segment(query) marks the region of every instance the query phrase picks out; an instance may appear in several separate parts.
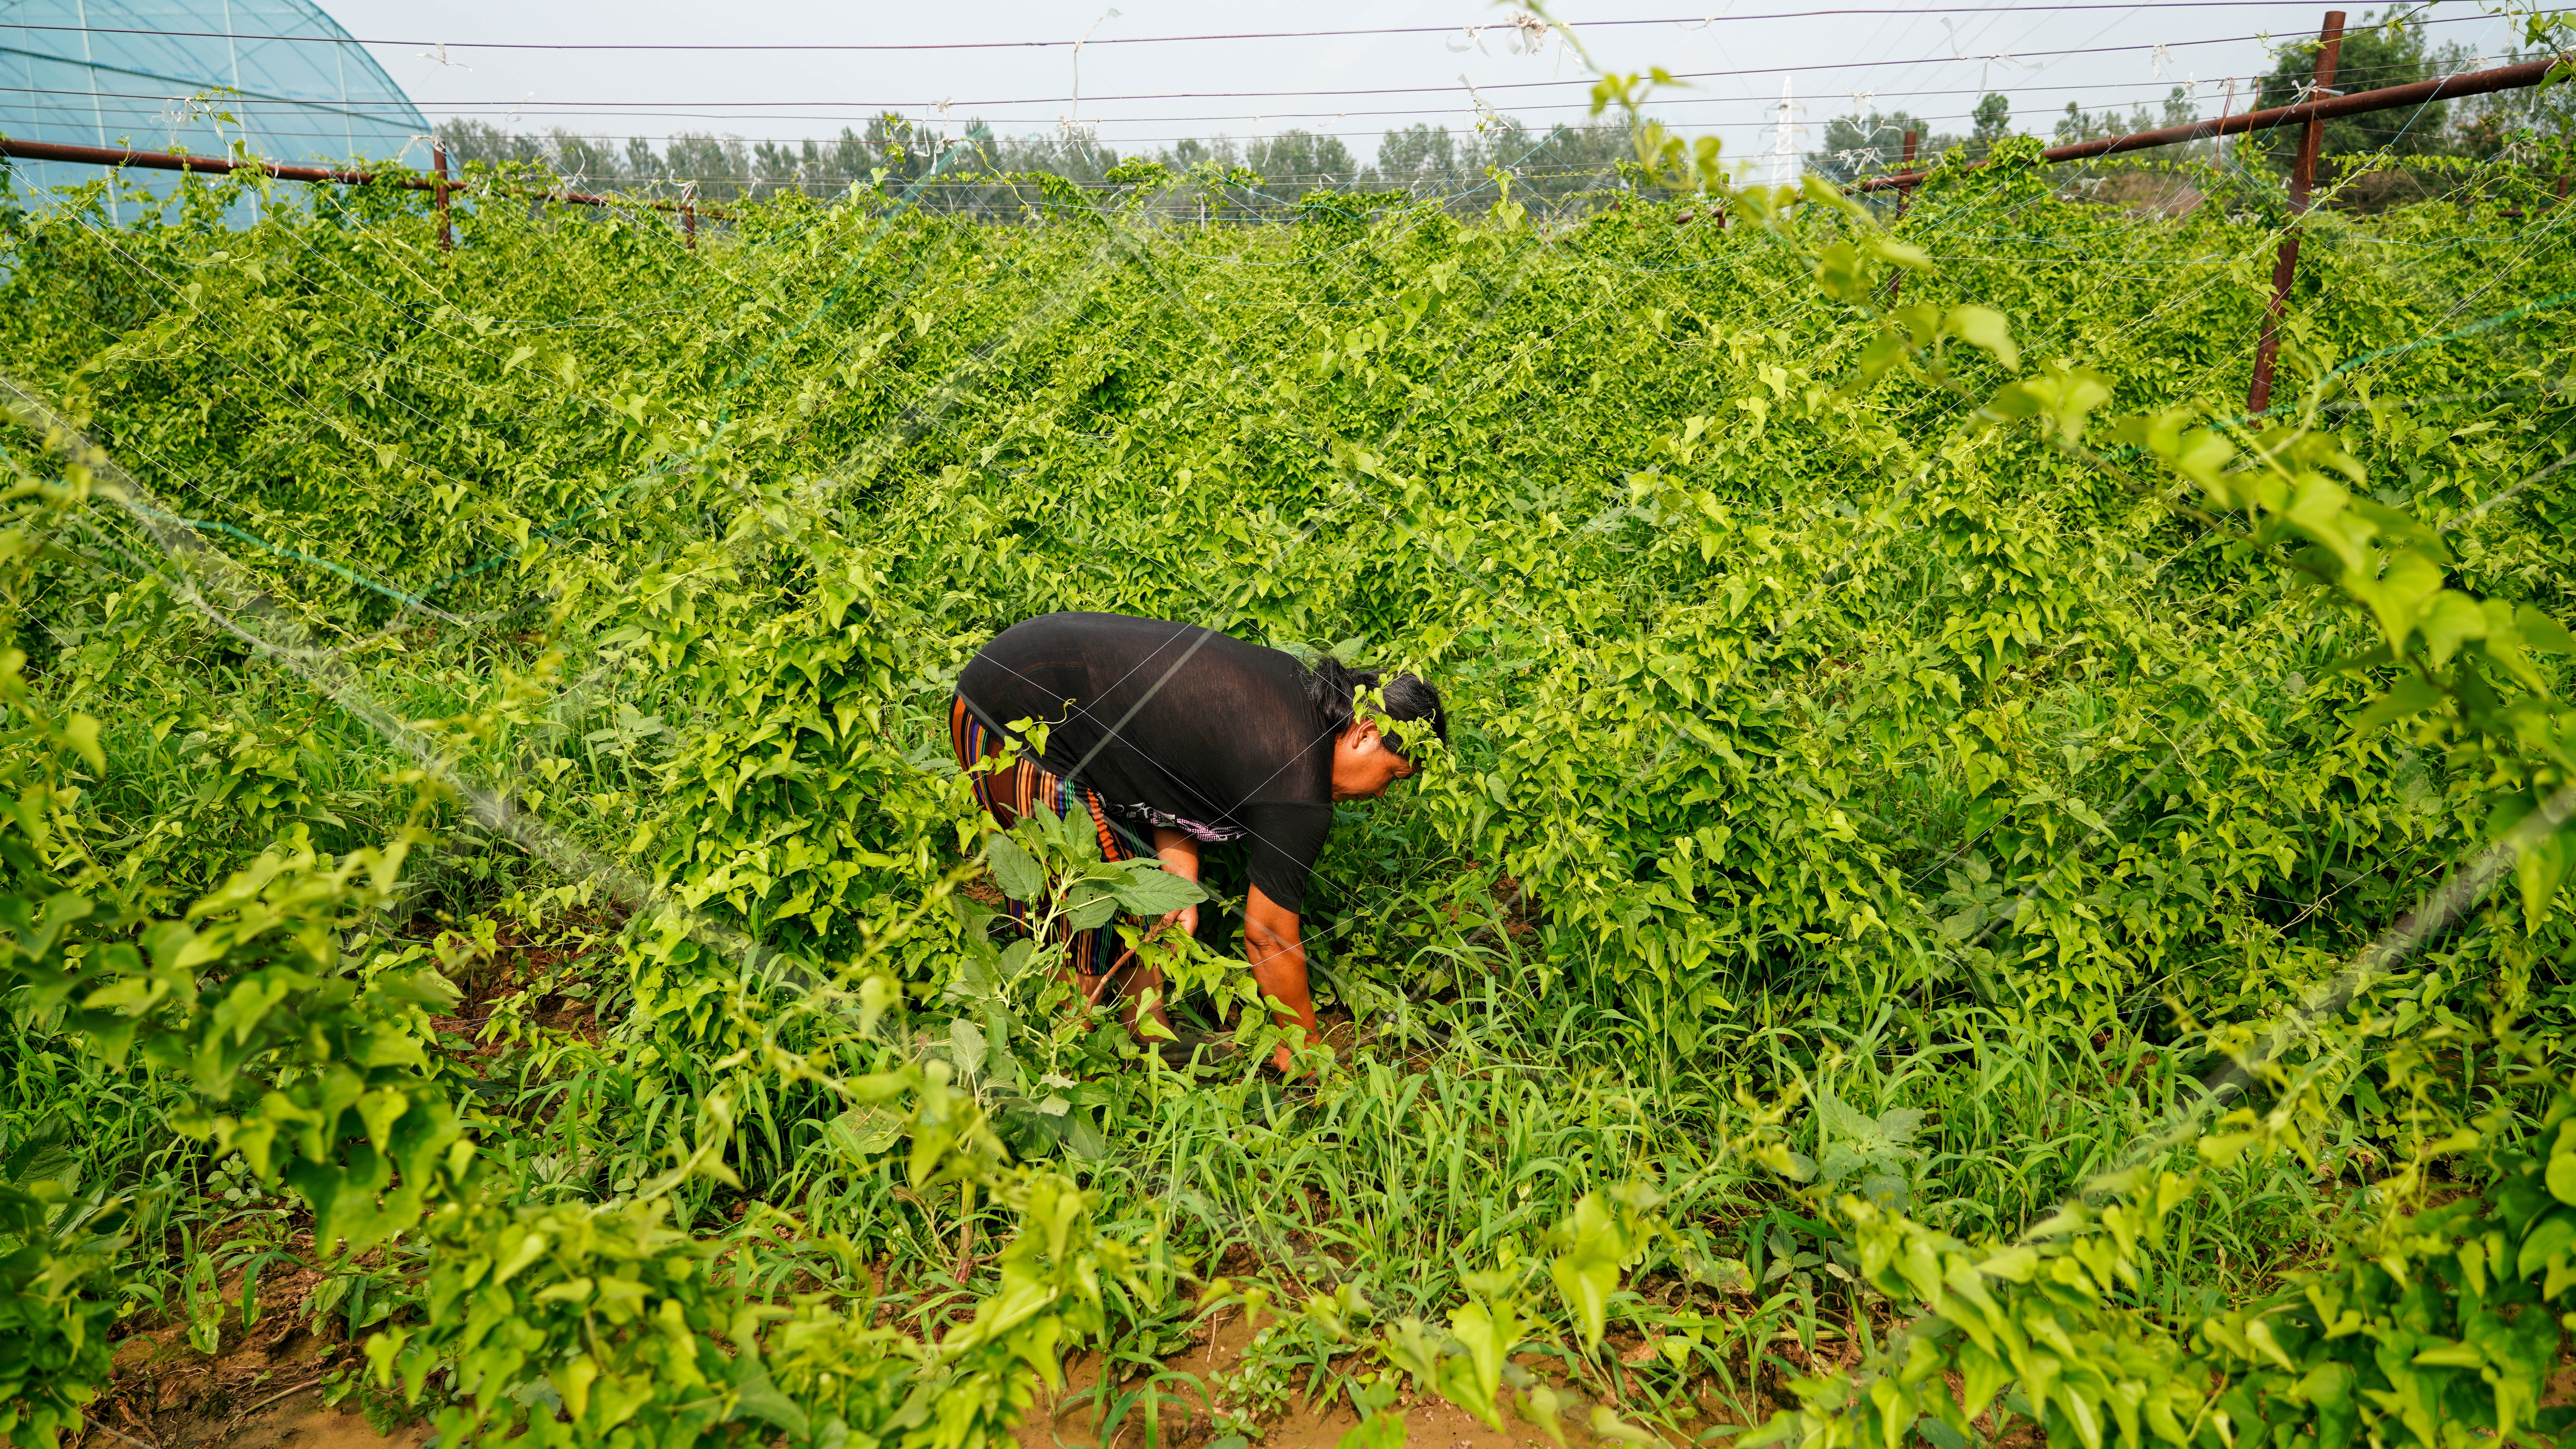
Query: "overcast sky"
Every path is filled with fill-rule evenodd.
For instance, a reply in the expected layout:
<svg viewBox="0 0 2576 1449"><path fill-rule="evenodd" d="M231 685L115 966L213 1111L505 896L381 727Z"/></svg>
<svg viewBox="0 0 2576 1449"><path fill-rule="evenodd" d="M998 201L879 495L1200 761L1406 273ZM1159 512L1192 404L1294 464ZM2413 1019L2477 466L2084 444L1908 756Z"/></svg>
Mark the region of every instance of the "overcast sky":
<svg viewBox="0 0 2576 1449"><path fill-rule="evenodd" d="M433 120L467 115L526 130L561 124L592 134L663 136L682 130L759 137L830 137L887 108L957 127L976 117L1009 134L1081 121L1122 151L1153 151L1177 137L1258 136L1294 127L1339 135L1366 162L1384 130L1422 119L1462 130L1472 124L1476 98L1534 125L1583 117L1589 82L1582 63L1552 39L1529 53L1514 41L1510 9L1445 0L1310 0L1294 6L1230 0L868 5L732 0L716 5L655 0L451 0L324 0L353 35L402 41L370 48ZM1559 11L1604 66L1708 73L1658 111L1670 121L1717 132L1737 159L1770 152L1783 80L1793 87L1801 150L1818 145L1826 119L1865 106L1908 109L1943 130L1961 130L1981 90L2007 91L2018 128L2044 135L2067 101L2126 109L2188 81L2208 115L2225 104L2226 77L2249 78L2270 65L2266 41L2313 35L2323 7L2260 1L2049 8L1967 4L1756 19L1821 8L1835 0L1567 1ZM2436 0L2431 36L2492 54L2510 48L2516 29L2461 0ZM871 45L1078 39L1085 47L868 51L702 49L719 44ZM1432 26L1423 34L1135 43L1154 36ZM621 43L694 47L659 51L481 49L466 42ZM1422 88L1381 95L1280 93ZM444 64L423 42L446 42Z"/></svg>

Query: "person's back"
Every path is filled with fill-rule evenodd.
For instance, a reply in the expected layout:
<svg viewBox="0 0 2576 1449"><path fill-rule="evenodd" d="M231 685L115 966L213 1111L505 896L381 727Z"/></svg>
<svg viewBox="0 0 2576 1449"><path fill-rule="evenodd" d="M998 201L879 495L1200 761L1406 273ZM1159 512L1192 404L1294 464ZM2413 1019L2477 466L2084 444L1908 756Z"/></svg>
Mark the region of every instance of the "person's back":
<svg viewBox="0 0 2576 1449"><path fill-rule="evenodd" d="M1308 872L1330 826L1332 729L1319 718L1305 689L1306 669L1292 656L1195 625L1109 614L1069 612L1033 617L998 635L961 673L956 692L989 728L1005 731L1016 721L1035 718L1049 725L1042 762L1049 771L1096 792L1108 812L1144 834L1154 825L1178 829L1200 842L1247 841L1251 879L1273 900L1291 911L1301 908Z"/></svg>
<svg viewBox="0 0 2576 1449"><path fill-rule="evenodd" d="M1245 962L1281 1022L1296 1024L1309 1044L1321 1042L1308 989L1300 920L1312 868L1331 825L1333 801L1372 799L1415 771L1412 744L1448 735L1438 692L1416 677L1349 668L1327 657L1309 668L1290 656L1200 626L1102 613L1067 612L1029 619L997 635L961 672L950 716L953 747L981 802L1004 830L1034 808L1089 816L1105 861L1152 853L1168 871L1197 882L1203 844L1243 841L1250 879L1243 914ZM1146 1014L1168 1035L1159 964L1122 949L1110 928L1066 929L1063 960L1071 983L1095 1006L1113 989L1128 999L1131 1028ZM1161 918L1148 934L1197 931L1199 908L1190 905Z"/></svg>

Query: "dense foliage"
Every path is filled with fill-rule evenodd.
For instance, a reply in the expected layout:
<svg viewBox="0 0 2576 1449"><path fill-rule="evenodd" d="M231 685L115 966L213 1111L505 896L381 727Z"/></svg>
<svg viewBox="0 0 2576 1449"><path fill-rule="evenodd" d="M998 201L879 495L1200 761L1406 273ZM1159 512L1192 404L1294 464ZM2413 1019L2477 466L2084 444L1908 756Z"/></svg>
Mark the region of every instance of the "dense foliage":
<svg viewBox="0 0 2576 1449"><path fill-rule="evenodd" d="M2022 139L1925 187L1895 224L1816 191L1726 195L1701 172L1570 223L1319 197L1292 227L1172 226L1143 167L1108 195L1049 189L1023 225L928 216L883 193L760 203L688 251L663 218L468 198L446 255L411 193L329 193L229 232L213 187L123 229L83 202L0 211L11 410L9 835L5 1372L21 1438L49 1436L100 1384L110 1322L229 1312L217 1269L272 1250L312 1264L380 1379L459 1436L977 1443L1020 1414L1078 1341L1145 1372L1091 1403L1248 1429L1297 1390L1348 1395L1384 1430L1398 1388L1701 1432L1712 1419L1831 1442L2002 1435L2017 1414L2078 1438L2230 1443L2251 1424L2435 1444L2476 1427L2534 1435L2576 1219L2568 1120L2567 635L2576 532L2561 311L2576 295L2575 212L2510 165L2448 168L2437 202L2309 222L2288 357L2309 388L2257 430L2236 416L2284 209L2258 175L2195 175L2210 203L2162 220L2061 193ZM1322 985L1360 1031L1291 1082L1253 1072L1263 1024L1222 962L1184 954L1181 1011L1257 1049L1181 1071L1059 1003L1040 953L997 932L986 884L1060 912L1131 890L1041 821L993 846L946 751L947 684L982 639L1025 614L1075 606L1152 614L1417 667L1450 693L1454 746L1390 802L1343 808L1306 923ZM1156 1361L1228 1303L1297 1300L1203 1403ZM2210 1083L2251 1102L2222 1136L2198 1130ZM293 1191L291 1215L222 1196L242 1175Z"/></svg>

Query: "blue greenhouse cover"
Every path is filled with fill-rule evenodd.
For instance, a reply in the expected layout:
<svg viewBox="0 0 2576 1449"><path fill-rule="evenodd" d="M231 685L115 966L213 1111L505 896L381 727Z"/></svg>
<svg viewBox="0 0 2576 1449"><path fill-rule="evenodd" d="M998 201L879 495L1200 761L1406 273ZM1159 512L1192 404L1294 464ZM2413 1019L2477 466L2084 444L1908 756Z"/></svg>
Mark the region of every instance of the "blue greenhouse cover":
<svg viewBox="0 0 2576 1449"><path fill-rule="evenodd" d="M401 160L424 165L430 124L359 43L317 6L293 0L0 0L0 136L69 144L225 155L236 140L269 162L306 165ZM23 192L94 180L97 167L21 162L15 167L15 187ZM165 173L127 171L125 179L165 190L177 179Z"/></svg>

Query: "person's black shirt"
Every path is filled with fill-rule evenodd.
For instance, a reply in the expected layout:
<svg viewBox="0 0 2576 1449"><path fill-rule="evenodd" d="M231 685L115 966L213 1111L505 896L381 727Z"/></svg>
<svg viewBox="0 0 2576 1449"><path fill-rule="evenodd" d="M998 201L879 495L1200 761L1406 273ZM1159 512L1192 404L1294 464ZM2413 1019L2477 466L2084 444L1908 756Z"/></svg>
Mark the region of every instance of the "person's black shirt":
<svg viewBox="0 0 2576 1449"><path fill-rule="evenodd" d="M1133 820L1180 825L1203 839L1246 838L1251 881L1276 905L1299 913L1308 878L1331 825L1331 737L1305 693L1305 668L1292 656L1198 626L1102 613L1063 612L1026 620L996 636L961 672L957 692L989 727L1004 730L1023 718L1050 722L1044 768L1097 792L1104 806Z"/></svg>

